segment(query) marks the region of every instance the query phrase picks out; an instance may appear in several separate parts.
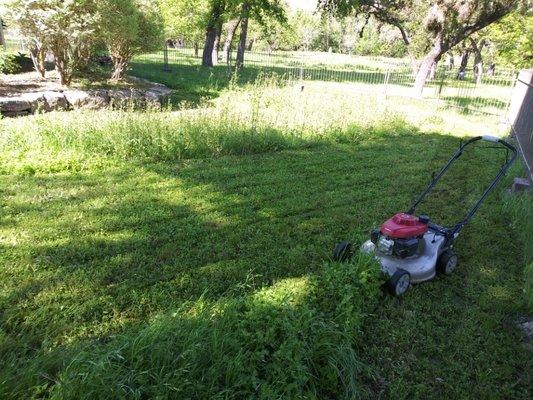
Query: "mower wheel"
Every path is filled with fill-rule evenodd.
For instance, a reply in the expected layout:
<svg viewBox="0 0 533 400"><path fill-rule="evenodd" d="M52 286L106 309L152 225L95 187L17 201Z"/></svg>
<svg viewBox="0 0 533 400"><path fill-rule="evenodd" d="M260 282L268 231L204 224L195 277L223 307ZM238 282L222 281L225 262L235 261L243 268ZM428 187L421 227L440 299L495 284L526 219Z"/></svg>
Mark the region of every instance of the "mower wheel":
<svg viewBox="0 0 533 400"><path fill-rule="evenodd" d="M337 244L334 250L333 256L333 260L337 262L344 262L348 260L352 257L353 253L352 252L352 245L349 241L344 241L338 244Z"/></svg>
<svg viewBox="0 0 533 400"><path fill-rule="evenodd" d="M406 293L410 286L411 279L410 274L406 271L402 269L398 269L389 279L386 283L386 287L390 294L394 296L400 296Z"/></svg>
<svg viewBox="0 0 533 400"><path fill-rule="evenodd" d="M442 274L446 275L450 275L454 271L458 264L458 256L453 250L449 249L443 252L440 256L437 263L437 271Z"/></svg>

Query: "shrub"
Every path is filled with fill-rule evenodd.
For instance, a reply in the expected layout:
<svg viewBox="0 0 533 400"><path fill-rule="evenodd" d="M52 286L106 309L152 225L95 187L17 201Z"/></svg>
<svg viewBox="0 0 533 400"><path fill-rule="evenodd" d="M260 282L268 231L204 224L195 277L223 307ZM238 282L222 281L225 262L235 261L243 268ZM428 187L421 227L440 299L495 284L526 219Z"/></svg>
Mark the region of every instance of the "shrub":
<svg viewBox="0 0 533 400"><path fill-rule="evenodd" d="M86 62L90 54L90 46L93 42L97 29L98 14L96 12L96 2L91 0L63 1L57 0L9 0L10 15L20 30L29 41L32 52L39 60L35 68L44 76L44 49L50 49L54 55L56 68L59 74L62 85L70 85L73 72Z"/></svg>
<svg viewBox="0 0 533 400"><path fill-rule="evenodd" d="M24 57L21 53L7 52L0 52L0 73L5 74L16 74L22 72L22 64Z"/></svg>
<svg viewBox="0 0 533 400"><path fill-rule="evenodd" d="M100 25L103 38L113 62L114 68L111 79L120 81L124 76L131 58L142 51L156 50L164 40L162 34L163 30L162 21L159 11L155 5L141 0L104 0L98 3L101 17Z"/></svg>

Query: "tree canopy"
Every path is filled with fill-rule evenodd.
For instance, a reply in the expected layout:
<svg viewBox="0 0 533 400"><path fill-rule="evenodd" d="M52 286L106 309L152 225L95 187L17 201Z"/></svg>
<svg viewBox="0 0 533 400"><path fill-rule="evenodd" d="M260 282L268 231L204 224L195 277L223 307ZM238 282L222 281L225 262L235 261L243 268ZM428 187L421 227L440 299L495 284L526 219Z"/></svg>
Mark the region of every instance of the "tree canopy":
<svg viewBox="0 0 533 400"><path fill-rule="evenodd" d="M425 2L410 0L320 0L319 5L322 9L335 15L365 14L387 24L394 26L399 30L413 60L419 51L425 53L423 60L417 68L415 84L415 94L420 95L433 64L439 61L442 55L478 31L499 20L517 8L522 2L518 0L440 0Z"/></svg>

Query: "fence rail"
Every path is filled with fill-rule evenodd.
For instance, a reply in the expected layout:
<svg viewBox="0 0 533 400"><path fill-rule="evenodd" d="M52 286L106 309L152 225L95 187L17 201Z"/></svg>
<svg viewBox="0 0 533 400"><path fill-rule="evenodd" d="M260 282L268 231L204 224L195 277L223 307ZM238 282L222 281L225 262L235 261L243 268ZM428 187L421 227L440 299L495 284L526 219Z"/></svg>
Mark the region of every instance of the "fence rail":
<svg viewBox="0 0 533 400"><path fill-rule="evenodd" d="M301 52L265 52L247 51L245 55L245 69L249 73L255 71L274 73L289 80L322 81L354 84L359 91L375 95L390 96L405 96L409 94L415 78L409 62L404 59L397 59L382 57L371 57L329 53ZM423 98L436 100L447 105L471 112L476 112L501 117L505 116L516 80L517 72L499 68L483 75L478 79L472 68L466 70L460 76L457 71L441 64L428 80L423 91ZM201 61L192 48L167 48L164 50L136 57L136 62L156 65L168 69L174 66L198 66ZM219 56L219 69L227 65ZM230 54L230 64L235 58L235 51Z"/></svg>

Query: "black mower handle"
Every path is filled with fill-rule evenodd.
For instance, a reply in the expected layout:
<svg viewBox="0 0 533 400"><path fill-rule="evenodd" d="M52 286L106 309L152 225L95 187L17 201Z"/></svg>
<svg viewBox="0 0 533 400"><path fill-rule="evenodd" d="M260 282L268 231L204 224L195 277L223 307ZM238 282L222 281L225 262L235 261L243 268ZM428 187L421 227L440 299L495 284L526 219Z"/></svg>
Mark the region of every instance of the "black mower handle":
<svg viewBox="0 0 533 400"><path fill-rule="evenodd" d="M488 135L483 136L477 136L472 138L461 144L459 148L441 170L434 176L429 184L424 191L420 194L407 213L413 214L420 203L427 195L453 163L462 155L464 149L469 145L480 140L486 141L502 145L508 150L512 151L512 157L507 159L505 163L491 183L485 190L478 201L474 204L466 216L451 229L445 229L445 234L450 237L455 237L460 231L472 218L485 199L507 172L517 157L517 150L513 145L502 139Z"/></svg>

